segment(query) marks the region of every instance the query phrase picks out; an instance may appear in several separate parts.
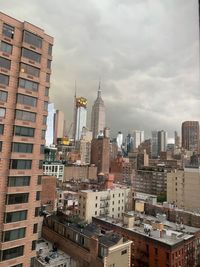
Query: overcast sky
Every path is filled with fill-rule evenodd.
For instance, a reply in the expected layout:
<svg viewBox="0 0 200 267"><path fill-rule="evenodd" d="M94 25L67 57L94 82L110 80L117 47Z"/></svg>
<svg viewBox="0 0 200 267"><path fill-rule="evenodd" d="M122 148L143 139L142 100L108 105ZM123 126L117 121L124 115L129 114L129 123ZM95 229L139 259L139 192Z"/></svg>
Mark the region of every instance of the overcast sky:
<svg viewBox="0 0 200 267"><path fill-rule="evenodd" d="M50 100L55 103L56 108L64 111L68 128L72 120L74 87L75 79L77 83L78 96L88 97L88 117L90 117L91 107L96 97L99 79L101 76L102 92L106 107L106 125L110 127L113 137L119 130L125 133L135 129L144 130L147 138L153 129L165 129L172 137L174 129L180 132L181 122L185 120L199 120L200 114L199 67L198 5L196 0L56 0L5 0L1 0L1 11L22 21L26 20L42 28L55 38L53 57Z"/></svg>

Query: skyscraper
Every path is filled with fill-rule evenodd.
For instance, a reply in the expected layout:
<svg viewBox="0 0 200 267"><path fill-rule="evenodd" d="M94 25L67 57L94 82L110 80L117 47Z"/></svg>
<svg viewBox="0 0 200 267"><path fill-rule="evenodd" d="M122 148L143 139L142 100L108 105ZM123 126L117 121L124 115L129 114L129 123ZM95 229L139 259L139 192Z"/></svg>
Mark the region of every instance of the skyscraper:
<svg viewBox="0 0 200 267"><path fill-rule="evenodd" d="M186 121L182 123L182 147L190 151L197 152L199 151L199 122L197 121Z"/></svg>
<svg viewBox="0 0 200 267"><path fill-rule="evenodd" d="M47 125L46 136L45 138L46 142L46 146L49 146L53 144L54 136L54 113L55 115L54 103L50 103L48 104L48 108Z"/></svg>
<svg viewBox="0 0 200 267"><path fill-rule="evenodd" d="M96 99L92 108L91 121L91 129L93 133L93 138L97 138L98 134L104 130L105 126L105 107L103 99L102 101L101 93L100 82L99 85L97 97L97 99Z"/></svg>
<svg viewBox="0 0 200 267"><path fill-rule="evenodd" d="M152 130L152 134L151 147L151 157L153 158L157 158L158 156L158 131L154 130L153 132Z"/></svg>
<svg viewBox="0 0 200 267"><path fill-rule="evenodd" d="M83 97L77 97L76 100L75 105L76 103L75 112L75 119L74 124L75 126L74 131L75 129L74 136L75 142L80 140L83 128L84 127L86 127L87 117L87 99Z"/></svg>
<svg viewBox="0 0 200 267"><path fill-rule="evenodd" d="M0 267L11 266L33 266L33 257L37 254L35 253L38 228L40 203L41 182L42 168L45 139L46 123L48 111L48 94L50 83L53 38L45 33L44 30L27 22L21 22L0 12L0 229L1 233L0 248Z"/></svg>
<svg viewBox="0 0 200 267"><path fill-rule="evenodd" d="M144 141L144 131L136 130L134 130L133 133L134 145L134 149L137 149L140 144Z"/></svg>
<svg viewBox="0 0 200 267"><path fill-rule="evenodd" d="M56 113L54 115L54 144L57 144L57 139L59 138L63 138L64 136L64 113L62 111L58 110L56 110Z"/></svg>
<svg viewBox="0 0 200 267"><path fill-rule="evenodd" d="M160 152L163 152L167 150L167 132L163 130L159 131L158 132L158 155L160 155Z"/></svg>

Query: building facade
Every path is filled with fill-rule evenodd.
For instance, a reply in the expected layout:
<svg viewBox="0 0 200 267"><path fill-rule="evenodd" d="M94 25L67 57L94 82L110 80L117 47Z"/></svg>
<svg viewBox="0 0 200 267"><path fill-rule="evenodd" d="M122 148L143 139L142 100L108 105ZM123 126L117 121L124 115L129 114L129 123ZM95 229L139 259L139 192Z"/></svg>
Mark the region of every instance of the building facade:
<svg viewBox="0 0 200 267"><path fill-rule="evenodd" d="M83 97L79 97L77 98L76 99L75 116L75 123L74 121L75 127L75 135L74 137L75 141L79 141L81 137L83 129L84 128L86 127L87 117L87 99Z"/></svg>
<svg viewBox="0 0 200 267"><path fill-rule="evenodd" d="M167 132L163 130L159 131L158 132L158 153L159 157L161 152L165 152L167 149Z"/></svg>
<svg viewBox="0 0 200 267"><path fill-rule="evenodd" d="M36 254L35 251L38 229L41 187L42 165L44 157L44 150L46 126L48 108L52 53L53 38L46 34L44 30L27 22L21 22L0 12L0 149L0 175L1 179L0 186L0 229L2 236L0 243L0 267L11 266L33 266L33 258Z"/></svg>
<svg viewBox="0 0 200 267"><path fill-rule="evenodd" d="M57 143L57 139L59 138L63 138L64 136L64 113L62 111L58 110L57 109L54 115L54 142L55 146Z"/></svg>
<svg viewBox="0 0 200 267"><path fill-rule="evenodd" d="M60 163L62 162L56 161L52 161L54 162L44 162L43 167L43 174L46 175L52 176L56 176L57 179L63 181L64 175L64 164Z"/></svg>
<svg viewBox="0 0 200 267"><path fill-rule="evenodd" d="M105 107L104 102L102 99L101 95L101 91L100 84L99 85L97 97L92 108L91 119L91 129L93 133L93 138L97 138L99 134L99 133L103 132L103 131L105 127Z"/></svg>
<svg viewBox="0 0 200 267"><path fill-rule="evenodd" d="M48 108L47 125L46 136L45 138L46 142L46 146L49 146L53 144L54 138L54 113L55 115L54 103L50 103L48 104Z"/></svg>
<svg viewBox="0 0 200 267"><path fill-rule="evenodd" d="M186 121L182 123L182 148L186 149L187 150L195 152L199 152L199 122L197 121Z"/></svg>
<svg viewBox="0 0 200 267"><path fill-rule="evenodd" d="M133 133L134 149L137 149L140 144L144 141L144 131L136 130L134 130Z"/></svg>

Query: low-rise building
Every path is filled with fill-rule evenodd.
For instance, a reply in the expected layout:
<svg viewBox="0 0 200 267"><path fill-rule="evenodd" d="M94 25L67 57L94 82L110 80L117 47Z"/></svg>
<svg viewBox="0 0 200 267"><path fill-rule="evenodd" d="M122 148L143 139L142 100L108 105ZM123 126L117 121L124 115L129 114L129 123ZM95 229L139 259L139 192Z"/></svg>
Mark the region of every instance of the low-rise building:
<svg viewBox="0 0 200 267"><path fill-rule="evenodd" d="M41 182L42 186L41 197L41 205L46 208L44 209L49 212L52 212L56 210L56 204L57 200L56 193L56 177L54 176L47 176L43 175L42 178Z"/></svg>
<svg viewBox="0 0 200 267"><path fill-rule="evenodd" d="M72 180L77 181L94 180L98 179L97 178L97 167L93 165L89 166L90 165L68 165L64 167L64 175L63 182Z"/></svg>
<svg viewBox="0 0 200 267"><path fill-rule="evenodd" d="M44 175L55 176L58 178L56 179L63 181L64 173L64 164L63 164L59 161L48 162L48 161L43 163L43 173Z"/></svg>

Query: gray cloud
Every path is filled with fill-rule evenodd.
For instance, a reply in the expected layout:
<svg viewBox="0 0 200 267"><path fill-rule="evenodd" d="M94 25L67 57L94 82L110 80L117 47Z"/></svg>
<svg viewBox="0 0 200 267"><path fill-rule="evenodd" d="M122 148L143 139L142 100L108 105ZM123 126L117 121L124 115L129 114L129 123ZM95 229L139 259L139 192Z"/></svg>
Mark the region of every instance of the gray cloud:
<svg viewBox="0 0 200 267"><path fill-rule="evenodd" d="M199 120L200 113L199 72L199 48L197 0L100 0L86 0L82 1L66 0L52 1L28 0L12 1L1 1L1 10L6 13L20 20L28 21L39 26L55 38L52 82L51 91L51 99L55 104L57 108L64 111L68 125L72 122L74 83L76 79L78 86L78 94L88 97L89 103L88 113L90 111L97 91L99 76L102 81L103 97L106 105L107 117L107 125L111 128L114 136L118 130L126 133L133 129L144 129L147 136L153 128L164 129L172 133L175 128L179 130L182 120Z"/></svg>

